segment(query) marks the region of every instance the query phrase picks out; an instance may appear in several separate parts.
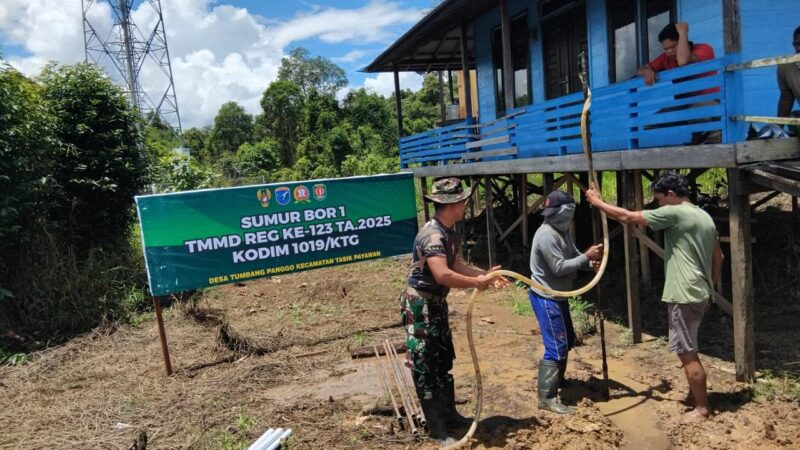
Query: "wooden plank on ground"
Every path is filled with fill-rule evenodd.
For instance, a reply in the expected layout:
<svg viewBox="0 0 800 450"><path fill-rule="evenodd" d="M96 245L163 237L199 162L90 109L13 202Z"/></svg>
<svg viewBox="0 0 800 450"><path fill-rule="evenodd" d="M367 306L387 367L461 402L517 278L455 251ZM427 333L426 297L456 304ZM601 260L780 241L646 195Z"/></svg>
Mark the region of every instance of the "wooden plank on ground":
<svg viewBox="0 0 800 450"><path fill-rule="evenodd" d="M358 347L350 350L352 360L353 359L375 357L374 348L372 344L366 346ZM404 353L406 350L406 345L405 341L397 341L392 343L391 344L397 353ZM385 350L383 346L378 346L378 351L380 355L386 355Z"/></svg>

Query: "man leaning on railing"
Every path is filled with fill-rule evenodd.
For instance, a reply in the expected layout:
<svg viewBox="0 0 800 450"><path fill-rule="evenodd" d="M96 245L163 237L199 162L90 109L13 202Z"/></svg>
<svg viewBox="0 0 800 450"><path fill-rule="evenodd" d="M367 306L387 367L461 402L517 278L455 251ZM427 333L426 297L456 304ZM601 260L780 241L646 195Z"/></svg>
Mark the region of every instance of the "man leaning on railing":
<svg viewBox="0 0 800 450"><path fill-rule="evenodd" d="M778 86L780 90L780 95L777 110L778 117L800 117L800 111L791 112L796 101L800 102L800 62L780 64L777 69L777 74ZM793 44L796 54L800 54L800 26L794 30L793 37ZM800 130L797 130L798 127L794 127L796 133L800 134Z"/></svg>
<svg viewBox="0 0 800 450"><path fill-rule="evenodd" d="M658 39L662 46L664 52L653 60L638 69L637 74L644 77L645 84L652 86L657 80L657 72L673 69L697 62L707 61L715 59L714 49L709 45L702 43L695 43L689 40L689 25L685 23L667 24L658 35ZM721 142L721 130L691 132L691 140L687 145L712 144ZM715 105L720 102L716 100L707 100L699 102L664 108L658 111L657 114ZM675 100L719 92L719 87L712 87L696 92L690 92L676 95ZM670 123L669 126L688 125L698 124L715 120L715 118L711 117ZM706 73L692 76L675 81L685 81L717 74L713 71ZM645 129L651 129L660 128L665 125L657 125L645 126Z"/></svg>
<svg viewBox="0 0 800 450"><path fill-rule="evenodd" d="M686 22L666 25L659 34L658 39L662 46L664 52L653 60L638 69L637 75L643 76L647 85L653 85L657 78L657 72L681 67L694 62L713 60L715 56L713 48L709 44L691 42L688 37L689 27Z"/></svg>

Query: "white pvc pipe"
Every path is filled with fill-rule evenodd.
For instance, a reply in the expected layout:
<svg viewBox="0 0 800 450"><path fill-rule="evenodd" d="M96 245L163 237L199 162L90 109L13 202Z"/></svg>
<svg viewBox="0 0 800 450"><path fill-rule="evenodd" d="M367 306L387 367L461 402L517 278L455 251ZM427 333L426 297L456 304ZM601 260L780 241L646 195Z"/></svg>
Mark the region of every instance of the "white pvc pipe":
<svg viewBox="0 0 800 450"><path fill-rule="evenodd" d="M265 450L275 450L284 443L286 439L290 436L292 432L292 431L291 427L282 433L279 438L270 444Z"/></svg>
<svg viewBox="0 0 800 450"><path fill-rule="evenodd" d="M269 428L266 432L259 437L247 450L261 450L265 446L267 442L271 442L273 435L280 434L280 429Z"/></svg>
<svg viewBox="0 0 800 450"><path fill-rule="evenodd" d="M257 450L263 450L271 446L275 443L280 442L280 438L284 431L281 427L277 431L269 437L265 442L263 442Z"/></svg>

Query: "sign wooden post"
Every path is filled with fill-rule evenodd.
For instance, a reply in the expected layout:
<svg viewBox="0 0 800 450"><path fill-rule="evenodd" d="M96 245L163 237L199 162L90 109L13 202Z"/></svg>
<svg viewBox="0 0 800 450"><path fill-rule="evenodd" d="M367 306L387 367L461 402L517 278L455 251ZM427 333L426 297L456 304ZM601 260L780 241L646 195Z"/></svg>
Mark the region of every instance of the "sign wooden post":
<svg viewBox="0 0 800 450"><path fill-rule="evenodd" d="M171 376L173 373L165 331L162 313L160 298L159 296L153 296L153 302L156 314L157 324L165 367L168 376Z"/></svg>

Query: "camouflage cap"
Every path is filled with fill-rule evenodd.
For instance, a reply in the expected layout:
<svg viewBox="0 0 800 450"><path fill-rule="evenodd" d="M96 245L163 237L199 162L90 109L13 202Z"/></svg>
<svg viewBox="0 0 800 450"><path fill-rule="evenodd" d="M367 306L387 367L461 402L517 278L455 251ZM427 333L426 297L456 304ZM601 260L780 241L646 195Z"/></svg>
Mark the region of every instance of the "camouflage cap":
<svg viewBox="0 0 800 450"><path fill-rule="evenodd" d="M436 203L447 204L455 203L466 200L472 194L472 188L468 186L465 190L462 186L461 179L456 177L448 177L435 180L432 187L432 193L425 195L426 198Z"/></svg>

